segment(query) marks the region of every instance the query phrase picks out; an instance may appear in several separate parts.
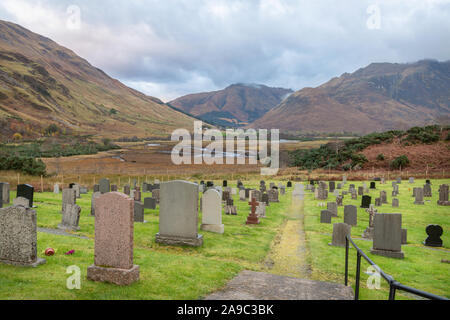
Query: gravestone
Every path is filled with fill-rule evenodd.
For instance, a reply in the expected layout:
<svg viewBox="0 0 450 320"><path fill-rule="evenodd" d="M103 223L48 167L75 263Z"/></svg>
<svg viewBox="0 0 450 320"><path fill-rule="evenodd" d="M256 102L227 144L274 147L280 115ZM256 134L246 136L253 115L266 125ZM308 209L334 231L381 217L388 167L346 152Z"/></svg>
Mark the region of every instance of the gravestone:
<svg viewBox="0 0 450 320"><path fill-rule="evenodd" d="M375 206L381 206L381 198L375 198Z"/></svg>
<svg viewBox="0 0 450 320"><path fill-rule="evenodd" d="M227 187L228 185L228 184L227 180L223 180L223 187Z"/></svg>
<svg viewBox="0 0 450 320"><path fill-rule="evenodd" d="M449 206L450 205L449 196L449 185L447 184L441 184L439 188L439 199L437 202L438 205L447 206Z"/></svg>
<svg viewBox="0 0 450 320"><path fill-rule="evenodd" d="M95 241L94 264L87 268L87 278L92 281L107 282L119 285L128 285L139 280L139 275L140 271L139 266L133 264L133 247L134 225L133 221L134 209L134 200L124 194L116 192L102 194L97 200L95 206L96 217L95 222Z"/></svg>
<svg viewBox="0 0 450 320"><path fill-rule="evenodd" d="M428 179L426 179L426 184L430 184L431 186L431 181Z"/></svg>
<svg viewBox="0 0 450 320"><path fill-rule="evenodd" d="M144 223L144 204L140 201L136 201L135 199L134 203L133 218L134 222L137 222Z"/></svg>
<svg viewBox="0 0 450 320"><path fill-rule="evenodd" d="M346 205L344 208L344 223L345 223L351 226L356 226L357 224L357 207L353 205Z"/></svg>
<svg viewBox="0 0 450 320"><path fill-rule="evenodd" d="M280 189L280 195L285 195L286 191L286 189L283 185Z"/></svg>
<svg viewBox="0 0 450 320"><path fill-rule="evenodd" d="M75 192L76 199L77 198L81 198L80 185L76 184L75 183L72 187L72 188Z"/></svg>
<svg viewBox="0 0 450 320"><path fill-rule="evenodd" d="M337 184L337 189L342 189L342 184L340 183Z"/></svg>
<svg viewBox="0 0 450 320"><path fill-rule="evenodd" d="M287 188L291 188L292 187L292 183L293 182L289 181L287 183Z"/></svg>
<svg viewBox="0 0 450 320"><path fill-rule="evenodd" d="M332 242L328 245L334 246L345 247L346 243L346 236L351 234L351 226L345 223L334 223L333 226Z"/></svg>
<svg viewBox="0 0 450 320"><path fill-rule="evenodd" d="M369 208L369 207L371 203L371 197L367 195L363 195L362 198L361 204L361 208Z"/></svg>
<svg viewBox="0 0 450 320"><path fill-rule="evenodd" d="M156 242L171 245L177 245L200 246L203 244L203 236L198 234L198 194L197 185L190 182L177 180L175 181L163 182L160 186L160 197L159 233L156 234Z"/></svg>
<svg viewBox="0 0 450 320"><path fill-rule="evenodd" d="M9 207L0 209L0 262L11 265L35 267L46 262L46 260L37 257L37 222L36 211L22 206L11 206Z"/></svg>
<svg viewBox="0 0 450 320"><path fill-rule="evenodd" d="M401 250L402 230L401 232L402 217L400 213L377 213L374 217L374 226L373 247L371 250L372 254L395 258L404 259L404 254Z"/></svg>
<svg viewBox="0 0 450 320"><path fill-rule="evenodd" d="M270 205L269 198L269 197L267 193L263 193L265 194L262 194L261 199L261 201L265 203L267 207L268 206Z"/></svg>
<svg viewBox="0 0 450 320"><path fill-rule="evenodd" d="M353 200L357 200L357 191L354 189L352 189L351 195L351 199Z"/></svg>
<svg viewBox="0 0 450 320"><path fill-rule="evenodd" d="M403 229L402 227L401 233L402 231L401 239L402 237L401 242L402 245L407 244L407 229Z"/></svg>
<svg viewBox="0 0 450 320"><path fill-rule="evenodd" d="M431 185L429 184L425 184L423 187L423 193L424 197L432 197L432 192Z"/></svg>
<svg viewBox="0 0 450 320"><path fill-rule="evenodd" d="M358 195L362 196L363 194L364 196L364 187L363 186L359 186L358 189Z"/></svg>
<svg viewBox="0 0 450 320"><path fill-rule="evenodd" d="M250 190L251 189L247 188L245 190L245 198L248 199L249 198Z"/></svg>
<svg viewBox="0 0 450 320"><path fill-rule="evenodd" d="M343 204L343 202L344 196L342 195L336 197L336 202L337 206L342 206Z"/></svg>
<svg viewBox="0 0 450 320"><path fill-rule="evenodd" d="M395 198L393 198L392 201L392 207L399 207L399 199Z"/></svg>
<svg viewBox="0 0 450 320"><path fill-rule="evenodd" d="M329 181L329 192L333 192L335 189L335 181Z"/></svg>
<svg viewBox="0 0 450 320"><path fill-rule="evenodd" d="M396 183L398 184L401 184L402 180L401 177L399 177L396 179Z"/></svg>
<svg viewBox="0 0 450 320"><path fill-rule="evenodd" d="M441 247L443 246L443 242L441 238L440 237L442 236L443 232L443 228L439 225L428 225L426 228L426 232L428 236L424 242L425 247L426 246L437 247Z"/></svg>
<svg viewBox="0 0 450 320"><path fill-rule="evenodd" d="M423 189L421 188L417 188L415 194L415 199L414 204L418 205L422 205L424 204Z"/></svg>
<svg viewBox="0 0 450 320"><path fill-rule="evenodd" d="M339 191L340 190L336 189L333 191L333 195L336 197L340 196L339 195Z"/></svg>
<svg viewBox="0 0 450 320"><path fill-rule="evenodd" d="M62 213L62 222L58 225L58 229L69 231L76 231L80 230L79 223L81 208L81 207L75 204L66 204L66 205ZM73 190L71 189L66 189L69 190Z"/></svg>
<svg viewBox="0 0 450 320"><path fill-rule="evenodd" d="M380 195L381 203L387 204L388 203L387 199L387 195L386 191L382 190L381 192L380 190Z"/></svg>
<svg viewBox="0 0 450 320"><path fill-rule="evenodd" d="M372 181L370 184L370 189L376 189L376 183Z"/></svg>
<svg viewBox="0 0 450 320"><path fill-rule="evenodd" d="M95 184L93 187L93 192L95 193L96 192L100 192L100 185L99 184Z"/></svg>
<svg viewBox="0 0 450 320"><path fill-rule="evenodd" d="M155 199L151 197L146 197L148 198L144 198L144 208L147 209L156 209L156 199Z"/></svg>
<svg viewBox="0 0 450 320"><path fill-rule="evenodd" d="M266 206L264 202L259 202L258 206L256 208L256 214L258 217L259 218L266 218Z"/></svg>
<svg viewBox="0 0 450 320"><path fill-rule="evenodd" d="M412 184L414 183L414 177L409 177L409 183Z"/></svg>
<svg viewBox="0 0 450 320"><path fill-rule="evenodd" d="M26 184L20 184L22 185L18 185L17 188L16 198L22 197L28 199L29 203L28 205L31 209L33 207L34 187L30 185Z"/></svg>
<svg viewBox="0 0 450 320"><path fill-rule="evenodd" d="M76 204L76 192L73 188L69 188L67 189L63 189L62 196L62 208L61 213L64 213L67 205L72 205L72 206Z"/></svg>
<svg viewBox="0 0 450 320"><path fill-rule="evenodd" d="M114 184L110 186L111 190L111 192L117 192L118 190L118 189L117 185Z"/></svg>
<svg viewBox="0 0 450 320"><path fill-rule="evenodd" d="M239 197L240 201L246 201L245 192L245 191L246 190L243 189L239 190Z"/></svg>
<svg viewBox="0 0 450 320"><path fill-rule="evenodd" d="M94 192L92 195L91 202L91 216L95 216L95 204L96 200L102 195L98 190L98 192Z"/></svg>
<svg viewBox="0 0 450 320"><path fill-rule="evenodd" d="M320 219L320 223L331 223L332 213L330 210L322 210L321 213Z"/></svg>
<svg viewBox="0 0 450 320"><path fill-rule="evenodd" d="M0 183L0 189L2 189L2 198L0 198L0 201L3 201L3 204L9 204L10 202L10 184L5 182L1 182L3 183Z"/></svg>
<svg viewBox="0 0 450 320"><path fill-rule="evenodd" d="M270 189L267 193L269 202L279 202L278 196L279 198L278 191L275 189Z"/></svg>
<svg viewBox="0 0 450 320"><path fill-rule="evenodd" d="M138 187L134 190L133 194L133 198L135 201L139 201L140 203L142 196L142 195L139 187ZM153 193L152 194L153 196Z"/></svg>
<svg viewBox="0 0 450 320"><path fill-rule="evenodd" d="M249 216L247 217L246 224L259 224L260 222L257 214L256 213L256 209L259 204L259 202L255 201L257 200L253 198L248 204L250 205L251 209Z"/></svg>
<svg viewBox="0 0 450 320"><path fill-rule="evenodd" d="M230 192L226 191L223 191L222 194L222 201L225 201L229 199L230 197Z"/></svg>
<svg viewBox="0 0 450 320"><path fill-rule="evenodd" d="M109 179L101 179L99 182L99 192L103 194L106 193L110 192L110 183Z"/></svg>
<svg viewBox="0 0 450 320"><path fill-rule="evenodd" d="M222 205L220 195L218 191L213 189L208 189L204 194L202 198L202 207L203 205L201 230L222 234L224 233L224 226L222 223Z"/></svg>
<svg viewBox="0 0 450 320"><path fill-rule="evenodd" d="M237 215L237 209L235 205L234 204L234 200L230 198L230 199L227 200L225 207L225 214L230 215Z"/></svg>
<svg viewBox="0 0 450 320"><path fill-rule="evenodd" d="M365 210L369 215L369 224L367 228L365 230L362 235L363 238L368 239L373 239L374 225L374 217L377 212L377 209L375 209L374 205L370 204L368 209L367 207Z"/></svg>
<svg viewBox="0 0 450 320"><path fill-rule="evenodd" d="M59 184L54 184L53 193L55 194L59 194L60 190L59 189Z"/></svg>
<svg viewBox="0 0 450 320"><path fill-rule="evenodd" d="M75 183L70 183L69 186L70 190L71 189L77 184Z"/></svg>
<svg viewBox="0 0 450 320"><path fill-rule="evenodd" d="M87 194L88 192L88 191L87 187L84 187L80 186L80 194Z"/></svg>
<svg viewBox="0 0 450 320"><path fill-rule="evenodd" d="M327 210L330 211L332 216L334 217L338 217L338 207L336 202L328 202L327 205Z"/></svg>
<svg viewBox="0 0 450 320"><path fill-rule="evenodd" d="M0 188L0 208L3 208L3 189L1 185Z"/></svg>
<svg viewBox="0 0 450 320"><path fill-rule="evenodd" d="M257 190L251 190L249 196L249 198L255 198L257 202L261 201L262 194L261 191Z"/></svg>
<svg viewBox="0 0 450 320"><path fill-rule="evenodd" d="M13 199L13 206L22 206L28 208L29 208L29 200L26 198L22 197L18 197L18 198Z"/></svg>
<svg viewBox="0 0 450 320"><path fill-rule="evenodd" d="M129 196L130 196L130 187L129 185L125 185L123 188L123 193Z"/></svg>

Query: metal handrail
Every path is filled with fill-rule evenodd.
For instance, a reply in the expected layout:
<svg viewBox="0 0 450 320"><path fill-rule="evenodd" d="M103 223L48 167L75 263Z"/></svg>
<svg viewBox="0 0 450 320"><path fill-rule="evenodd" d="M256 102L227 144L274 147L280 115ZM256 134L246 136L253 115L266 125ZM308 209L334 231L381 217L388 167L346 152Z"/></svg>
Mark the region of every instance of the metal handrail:
<svg viewBox="0 0 450 320"><path fill-rule="evenodd" d="M402 290L428 299L435 300L448 300L447 298L439 296L414 288L405 285L397 281L391 276L383 271L356 245L349 235L347 234L346 239L345 266L345 286L348 286L348 262L349 244L350 242L357 251L357 264L356 268L355 291L355 300L359 300L360 273L361 257L362 257L372 266L379 272L380 276L384 278L388 283L390 288L389 293L389 300L395 300L395 294L397 290Z"/></svg>

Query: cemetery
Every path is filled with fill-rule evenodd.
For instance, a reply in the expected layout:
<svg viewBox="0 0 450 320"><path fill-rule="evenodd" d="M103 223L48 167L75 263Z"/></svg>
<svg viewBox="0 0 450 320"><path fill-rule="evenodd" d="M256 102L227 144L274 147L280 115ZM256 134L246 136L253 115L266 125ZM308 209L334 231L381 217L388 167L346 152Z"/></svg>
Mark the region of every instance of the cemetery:
<svg viewBox="0 0 450 320"><path fill-rule="evenodd" d="M450 236L448 230L450 213L445 194L449 180L433 179L431 185L417 178L405 184L359 181L310 184L306 181L271 180L270 187L264 192L262 186L270 185L256 180L213 180L203 185L196 181L158 179L158 185L148 178L137 181L109 177L100 179L95 185L58 183L44 192L30 185L20 185L19 191L11 181L8 195L3 195L3 210L0 216L0 276L2 283L0 299L201 299L213 296L245 270L289 276L342 285L344 277L345 238L347 234L383 270L402 283L444 297L450 297L447 260L450 256ZM362 272L358 299L386 299L390 287L382 280L380 290L370 290L365 284L369 274ZM65 285L66 268L73 265L80 267L83 290L68 290ZM22 228L27 237L8 236L8 225L14 225L14 215L30 214L30 225ZM297 260L285 257L300 243L305 249L305 254ZM355 250L350 248L349 280L355 277ZM414 188L422 188L425 183L428 196L417 199L418 192L411 198ZM398 292L395 299L416 299L412 294ZM373 210L372 228L367 235L369 210ZM294 229L303 224L303 240ZM14 258L16 250L25 256ZM342 188L328 191L340 183ZM356 192L369 185L365 192ZM394 187L396 198L390 196ZM120 191L130 191L131 197Z"/></svg>

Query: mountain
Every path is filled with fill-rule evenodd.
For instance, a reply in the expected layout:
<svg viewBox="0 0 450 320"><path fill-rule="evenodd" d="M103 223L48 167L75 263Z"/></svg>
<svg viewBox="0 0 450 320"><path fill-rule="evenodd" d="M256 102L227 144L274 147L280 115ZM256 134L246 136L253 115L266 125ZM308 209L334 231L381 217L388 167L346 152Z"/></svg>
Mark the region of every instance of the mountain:
<svg viewBox="0 0 450 320"><path fill-rule="evenodd" d="M425 60L414 63L406 64L374 63L351 74L346 73L316 88L304 88L292 94L278 106L250 125L255 128L277 128L288 131L349 132L365 133L395 129L406 129L410 127L428 124L447 122L450 118L450 61L442 62L430 60Z"/></svg>
<svg viewBox="0 0 450 320"><path fill-rule="evenodd" d="M186 115L169 107L157 98L151 97L130 88L110 77L101 70L93 66L70 50L61 46L49 39L34 33L18 25L0 20L0 132L3 137L9 137L18 132L24 137L36 138L42 135L42 131L52 123L65 131L77 134L92 134L104 137L126 137L133 136L144 137L170 134L176 128L191 128L193 119Z"/></svg>
<svg viewBox="0 0 450 320"><path fill-rule="evenodd" d="M276 106L293 91L289 89L268 87L264 85L250 84L233 84L222 90L211 92L207 92L187 95L176 99L170 102L169 105L188 113L210 123L225 126L238 126L245 125L259 118Z"/></svg>

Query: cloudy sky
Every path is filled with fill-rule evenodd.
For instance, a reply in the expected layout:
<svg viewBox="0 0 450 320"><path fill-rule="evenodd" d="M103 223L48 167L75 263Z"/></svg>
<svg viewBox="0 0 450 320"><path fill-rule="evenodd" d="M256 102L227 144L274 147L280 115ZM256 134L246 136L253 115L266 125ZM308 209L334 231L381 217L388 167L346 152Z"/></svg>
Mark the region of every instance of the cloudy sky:
<svg viewBox="0 0 450 320"><path fill-rule="evenodd" d="M316 86L345 72L352 72L373 62L412 62L426 58L450 60L450 0L211 0L114 0L104 1L82 0L0 0L0 19L12 21L68 47L97 67L128 85L148 94L168 101L184 94L221 89L233 83L258 83L297 90L307 86Z"/></svg>

